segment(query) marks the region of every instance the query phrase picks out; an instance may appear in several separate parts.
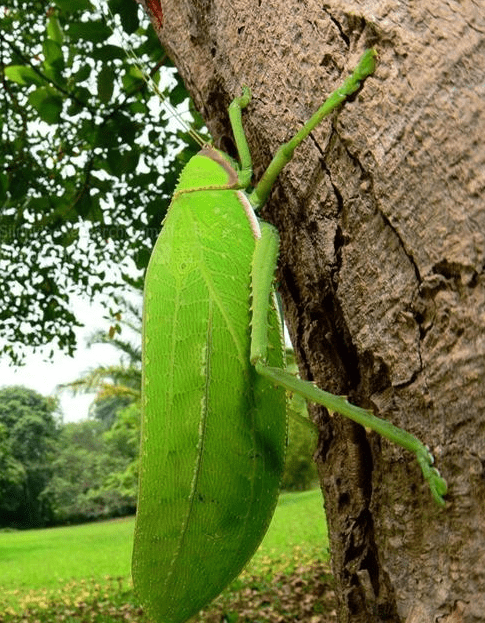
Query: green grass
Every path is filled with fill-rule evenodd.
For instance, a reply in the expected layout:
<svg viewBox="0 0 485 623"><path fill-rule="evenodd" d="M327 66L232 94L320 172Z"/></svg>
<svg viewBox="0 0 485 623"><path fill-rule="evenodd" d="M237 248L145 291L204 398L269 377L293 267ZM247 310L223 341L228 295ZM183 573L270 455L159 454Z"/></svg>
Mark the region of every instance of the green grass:
<svg viewBox="0 0 485 623"><path fill-rule="evenodd" d="M65 599L68 594L75 603L91 594L122 589L129 585L130 563L134 523L134 517L124 519L67 527L25 531L0 533L0 617L5 610L12 608L25 608L27 604L53 597ZM282 494L266 537L244 574L266 576L286 571L291 572L297 567L315 560L326 561L328 557L328 541L320 491L315 490L307 492Z"/></svg>
<svg viewBox="0 0 485 623"><path fill-rule="evenodd" d="M281 493L273 519L260 547L246 569L247 572L256 575L262 575L269 571L271 573L288 570L293 570L296 566L316 560L327 561L329 557L327 527L323 510L323 504L320 489L298 493Z"/></svg>
<svg viewBox="0 0 485 623"><path fill-rule="evenodd" d="M0 533L0 590L48 588L58 587L60 583L73 579L90 578L101 579L105 576L127 576L130 572L130 560L133 537L134 517L117 520L73 526L34 530Z"/></svg>

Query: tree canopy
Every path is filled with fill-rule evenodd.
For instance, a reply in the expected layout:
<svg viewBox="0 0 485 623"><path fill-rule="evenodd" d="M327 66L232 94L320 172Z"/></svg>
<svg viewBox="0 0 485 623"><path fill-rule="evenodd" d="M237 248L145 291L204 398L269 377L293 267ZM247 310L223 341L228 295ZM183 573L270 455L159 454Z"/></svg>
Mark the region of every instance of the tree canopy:
<svg viewBox="0 0 485 623"><path fill-rule="evenodd" d="M1 470L0 483L0 525L13 523L25 527L32 527L44 525L50 521L50 507L40 495L51 478L52 472L51 462L55 455L56 445L59 429L56 417L57 403L51 398L46 398L34 391L23 387L4 387L0 391L0 467L6 467L5 471Z"/></svg>
<svg viewBox="0 0 485 623"><path fill-rule="evenodd" d="M136 2L110 1L107 15L88 0L54 0L47 9L45 3L13 0L0 12L0 73L3 87L0 91L0 120L2 148L0 152L0 294L2 298L0 352L9 354L13 361L22 361L26 346L37 347L47 344L72 354L77 344L74 329L79 322L70 306L70 295L75 293L90 297L102 293L108 296L126 282L139 285L180 170L197 146L180 153L181 140L187 139L154 102L136 57L140 58L173 107L187 99L186 91ZM115 27L130 36L131 53L127 53L122 41L113 32Z"/></svg>

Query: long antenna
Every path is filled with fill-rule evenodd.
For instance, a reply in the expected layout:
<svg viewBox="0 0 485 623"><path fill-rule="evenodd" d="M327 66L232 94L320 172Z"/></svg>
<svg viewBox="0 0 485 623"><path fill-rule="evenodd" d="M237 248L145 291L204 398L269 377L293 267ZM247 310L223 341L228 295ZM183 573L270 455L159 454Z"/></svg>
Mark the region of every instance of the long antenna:
<svg viewBox="0 0 485 623"><path fill-rule="evenodd" d="M133 60L136 67L139 71L142 77L159 99L162 106L168 112L169 116L175 118L183 129L189 134L194 141L202 147L207 143L187 122L182 116L180 112L174 107L161 90L143 65L140 59L135 52L130 42L125 34L119 26L117 18L113 13L108 3L104 3L111 18L113 23L113 32L119 36L122 42L128 56ZM158 71L159 67L155 70Z"/></svg>

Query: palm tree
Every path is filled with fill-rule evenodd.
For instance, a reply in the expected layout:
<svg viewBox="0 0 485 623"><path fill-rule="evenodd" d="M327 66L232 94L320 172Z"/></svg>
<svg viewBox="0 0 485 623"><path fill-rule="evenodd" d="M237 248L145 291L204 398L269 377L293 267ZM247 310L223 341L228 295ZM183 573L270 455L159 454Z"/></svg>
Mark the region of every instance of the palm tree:
<svg viewBox="0 0 485 623"><path fill-rule="evenodd" d="M131 403L139 403L141 391L141 346L140 342L141 328L141 302L133 302L124 297L117 299L120 309L124 309L123 313L117 312L112 316L114 321L108 332L101 330L97 330L89 337L87 345L91 346L95 344L109 344L116 348L121 354L119 363L112 365L99 365L86 371L82 376L71 382L58 385L58 392L68 389L74 394L96 392L90 411L91 415L104 423L107 429L111 428L115 420L117 412ZM122 336L123 331L128 332L128 337Z"/></svg>

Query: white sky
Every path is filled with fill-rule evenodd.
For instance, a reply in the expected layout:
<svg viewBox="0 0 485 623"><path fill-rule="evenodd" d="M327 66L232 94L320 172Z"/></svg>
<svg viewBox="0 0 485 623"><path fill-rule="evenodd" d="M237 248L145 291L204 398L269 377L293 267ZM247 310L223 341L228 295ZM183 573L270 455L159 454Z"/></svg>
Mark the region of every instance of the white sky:
<svg viewBox="0 0 485 623"><path fill-rule="evenodd" d="M71 382L88 370L102 364L114 364L120 361L120 353L113 347L106 344L96 344L87 349L86 340L90 334L99 329L108 330L110 323L102 316L106 315L106 309L100 304L76 298L74 301L76 317L87 326L76 329L76 333L78 337L78 349L73 358L57 352L52 360L44 360L43 354L32 354L26 358L26 364L21 367L13 367L5 357L0 358L0 386L21 385L37 391L44 396L55 394L57 384ZM79 421L88 418L88 408L94 398L94 394L79 394L73 398L72 393L66 390L59 394L64 422Z"/></svg>

